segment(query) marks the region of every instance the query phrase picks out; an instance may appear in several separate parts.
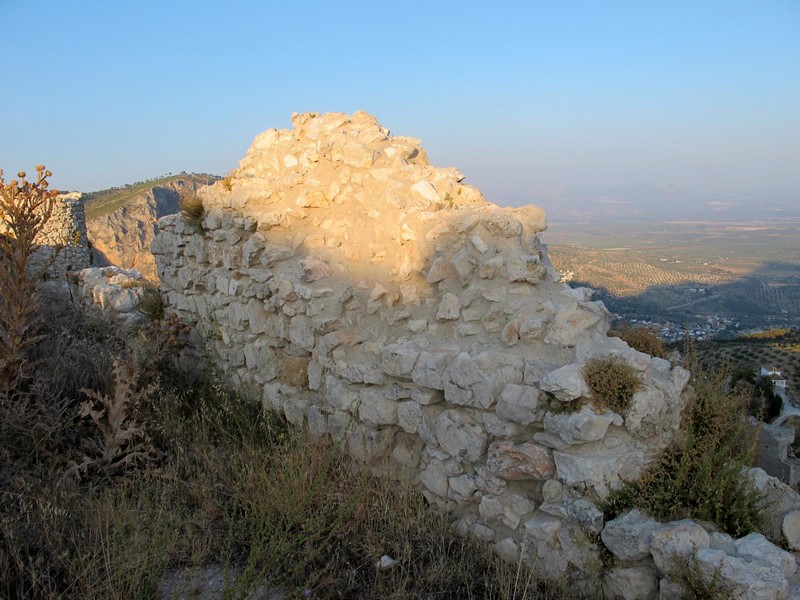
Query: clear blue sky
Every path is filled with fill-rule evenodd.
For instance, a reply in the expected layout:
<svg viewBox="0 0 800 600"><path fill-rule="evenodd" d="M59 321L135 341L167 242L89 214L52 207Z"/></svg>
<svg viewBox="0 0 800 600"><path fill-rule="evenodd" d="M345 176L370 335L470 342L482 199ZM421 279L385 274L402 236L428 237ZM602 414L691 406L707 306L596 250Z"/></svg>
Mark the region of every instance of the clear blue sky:
<svg viewBox="0 0 800 600"><path fill-rule="evenodd" d="M183 170L222 173L237 165L255 135L269 127L288 127L291 112L367 110L395 133L421 138L434 164L459 167L491 200L508 205L530 190L545 187L583 188L645 184L673 184L704 193L800 192L800 0L649 1L449 2L217 2L175 0L102 2L0 0L0 55L7 80L0 98L0 166L9 174L43 161L54 173L55 187L87 191Z"/></svg>

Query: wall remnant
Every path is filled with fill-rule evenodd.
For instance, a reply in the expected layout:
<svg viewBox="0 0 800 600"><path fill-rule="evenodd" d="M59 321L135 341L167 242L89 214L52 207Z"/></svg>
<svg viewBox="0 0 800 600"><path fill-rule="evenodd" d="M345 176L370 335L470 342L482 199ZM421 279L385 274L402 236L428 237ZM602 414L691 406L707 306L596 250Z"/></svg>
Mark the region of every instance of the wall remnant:
<svg viewBox="0 0 800 600"><path fill-rule="evenodd" d="M417 484L429 501L451 512L460 530L490 542L502 558L525 561L543 577L582 576L598 571L605 521L596 503L625 480L635 479L670 441L679 426L688 371L634 350L618 338L608 338L609 315L602 303L591 302L589 289L572 289L560 280L537 236L547 225L539 207L501 208L489 203L456 169L432 167L418 140L392 136L370 114L353 114L294 114L292 130L269 130L258 136L232 176L198 192L206 208L202 232L175 215L162 218L152 247L167 304L204 336L214 361L233 384L258 389L266 405L315 433L337 438L354 458L371 463L380 475L387 460ZM592 398L581 372L588 359L610 355L624 359L643 382L626 414L614 414ZM634 597L618 590L637 583L653 593L667 574L653 566L649 545L635 560L648 560L642 571L613 570L610 597Z"/></svg>

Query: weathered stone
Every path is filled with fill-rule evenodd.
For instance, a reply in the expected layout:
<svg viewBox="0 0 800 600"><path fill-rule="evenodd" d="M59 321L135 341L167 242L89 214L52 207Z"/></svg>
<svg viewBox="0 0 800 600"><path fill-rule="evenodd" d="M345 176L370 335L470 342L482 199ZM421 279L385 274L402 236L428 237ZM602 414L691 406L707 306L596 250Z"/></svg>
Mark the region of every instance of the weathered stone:
<svg viewBox="0 0 800 600"><path fill-rule="evenodd" d="M624 600L653 600L658 597L659 585L659 580L655 571L647 566L637 566L635 567L617 567L610 570L604 578L603 587L606 598Z"/></svg>
<svg viewBox="0 0 800 600"><path fill-rule="evenodd" d="M560 400L566 402L574 400L580 397L589 396L589 390L582 375L582 365L578 364L569 364L548 373L539 381L539 385L540 389L553 393Z"/></svg>
<svg viewBox="0 0 800 600"><path fill-rule="evenodd" d="M540 389L536 386L513 384L507 384L503 388L495 408L498 416L504 419L524 425L528 425L540 419L543 413L539 400Z"/></svg>
<svg viewBox="0 0 800 600"><path fill-rule="evenodd" d="M698 550L710 548L710 539L708 533L699 525L691 520L687 519L670 523L655 530L652 534L651 545L650 549L655 565L662 573L671 574L687 563L689 558Z"/></svg>
<svg viewBox="0 0 800 600"><path fill-rule="evenodd" d="M360 401L358 414L360 419L369 425L376 426L398 424L398 404L396 400L387 399L384 388L376 388L368 387L361 390L360 395Z"/></svg>
<svg viewBox="0 0 800 600"><path fill-rule="evenodd" d="M503 496L486 495L482 497L479 507L479 513L482 519L488 523L495 523L500 522L513 529L517 528L522 518L535 509L535 504L525 497L517 494L508 493Z"/></svg>
<svg viewBox="0 0 800 600"><path fill-rule="evenodd" d="M620 447L611 455L606 449L605 454L586 453L582 454L576 451L557 450L552 453L556 463L556 471L563 482L569 485L584 485L589 487L602 498L607 497L611 489L615 489L622 485L622 481L630 481L638 478L644 463L644 453L638 449L626 447Z"/></svg>
<svg viewBox="0 0 800 600"><path fill-rule="evenodd" d="M456 410L446 410L439 415L436 425L436 436L441 447L452 456L464 458L471 462L478 461L485 453L488 442L488 436L481 426L474 422L460 411Z"/></svg>
<svg viewBox="0 0 800 600"><path fill-rule="evenodd" d="M719 550L701 549L696 554L695 559L701 579L706 585L723 591L726 597L747 600L783 600L789 597L789 582L778 569L753 562L748 562L741 558L730 556Z"/></svg>
<svg viewBox="0 0 800 600"><path fill-rule="evenodd" d="M778 547L761 534L757 533L752 533L735 541L736 552L738 556L751 562L757 562L778 569L787 578L791 577L797 570L797 565L794 556Z"/></svg>
<svg viewBox="0 0 800 600"><path fill-rule="evenodd" d="M385 346L380 353L381 363L381 367L386 374L396 377L410 380L412 371L420 353L419 349L414 343L396 343Z"/></svg>
<svg viewBox="0 0 800 600"><path fill-rule="evenodd" d="M517 445L510 441L498 441L491 444L488 451L487 466L494 475L503 479L514 480L544 480L549 479L555 474L555 465L551 451L532 442L527 442Z"/></svg>
<svg viewBox="0 0 800 600"><path fill-rule="evenodd" d="M590 406L584 405L579 412L571 413L556 413L548 412L544 417L544 429L558 436L568 444L577 444L596 441L602 439L611 424L621 426L623 422L620 416L608 411L598 415Z"/></svg>
<svg viewBox="0 0 800 600"><path fill-rule="evenodd" d="M443 296L438 309L436 317L439 320L454 320L458 319L460 315L461 305L459 298L455 294L449 293L445 293Z"/></svg>
<svg viewBox="0 0 800 600"><path fill-rule="evenodd" d="M782 524L782 532L787 543L792 550L796 551L800 550L800 511L796 510L788 513L784 516Z"/></svg>
<svg viewBox="0 0 800 600"><path fill-rule="evenodd" d="M447 401L453 404L487 409L492 405L491 390L491 383L488 377L478 367L475 361L465 352L461 352L447 367L443 373L442 379L445 397Z"/></svg>
<svg viewBox="0 0 800 600"><path fill-rule="evenodd" d="M629 561L640 560L649 555L650 551L653 532L661 526L658 522L638 510L634 509L606 523L601 534L601 538L604 544L615 557L623 561Z"/></svg>
<svg viewBox="0 0 800 600"><path fill-rule="evenodd" d="M582 335L591 327L599 322L602 318L597 314L580 305L576 305L571 307L565 307L558 312L544 339L547 344L556 344L568 346L575 346Z"/></svg>

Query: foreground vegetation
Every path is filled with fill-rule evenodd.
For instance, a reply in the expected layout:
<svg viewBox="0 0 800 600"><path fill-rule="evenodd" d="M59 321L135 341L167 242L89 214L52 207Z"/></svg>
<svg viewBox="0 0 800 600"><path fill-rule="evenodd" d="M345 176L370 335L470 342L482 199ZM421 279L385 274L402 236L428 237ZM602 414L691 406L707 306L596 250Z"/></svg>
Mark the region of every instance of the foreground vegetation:
<svg viewBox="0 0 800 600"><path fill-rule="evenodd" d="M294 598L302 594L319 598L430 597L443 598L523 598L556 597L557 591L534 587L526 571L499 561L482 542L456 536L445 516L429 508L419 494L404 484L373 478L365 468L350 468L334 443L316 440L255 403L233 394L208 372L180 370L175 361L185 340L185 331L171 320L150 326L132 338L123 337L103 313L62 311L50 305L44 335L31 351L25 379L0 398L0 596L48 598L154 598L164 574L176 569L220 565L228 578L227 598L242 597L267 582ZM375 569L383 554L394 558L396 566L386 570Z"/></svg>
<svg viewBox="0 0 800 600"><path fill-rule="evenodd" d="M729 373L725 371L703 371L698 365L695 351L690 345L687 354L692 376L690 380L692 395L684 411L678 438L662 455L660 461L649 467L639 481L628 483L613 493L605 503L604 511L609 519L633 507L643 508L661 521L691 518L715 523L735 538L751 532L764 532L764 500L741 473L754 463L757 432L745 419L752 395L752 387L743 386L728 390Z"/></svg>

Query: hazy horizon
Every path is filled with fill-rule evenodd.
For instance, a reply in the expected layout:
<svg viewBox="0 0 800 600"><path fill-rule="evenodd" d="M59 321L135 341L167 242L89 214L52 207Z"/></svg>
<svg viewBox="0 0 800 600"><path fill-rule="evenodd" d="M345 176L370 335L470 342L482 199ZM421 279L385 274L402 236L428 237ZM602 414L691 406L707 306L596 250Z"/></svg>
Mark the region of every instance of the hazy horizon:
<svg viewBox="0 0 800 600"><path fill-rule="evenodd" d="M235 167L254 137L269 127L288 128L292 112L369 111L395 134L421 138L434 165L458 167L492 202L511 205L531 201L542 191L675 186L713 203L736 197L775 202L800 198L800 4L791 1L630 4L599 2L590 4L522 3L489 8L482 4L446 2L413 10L407 6L306 3L301 13L290 7L251 2L230 4L175 2L102 5L45 1L34 6L0 2L0 19L5 24L0 51L17 71L9 74L11 91L0 97L0 166L9 175L43 162L52 170L54 187L90 191L184 170L222 174Z"/></svg>

